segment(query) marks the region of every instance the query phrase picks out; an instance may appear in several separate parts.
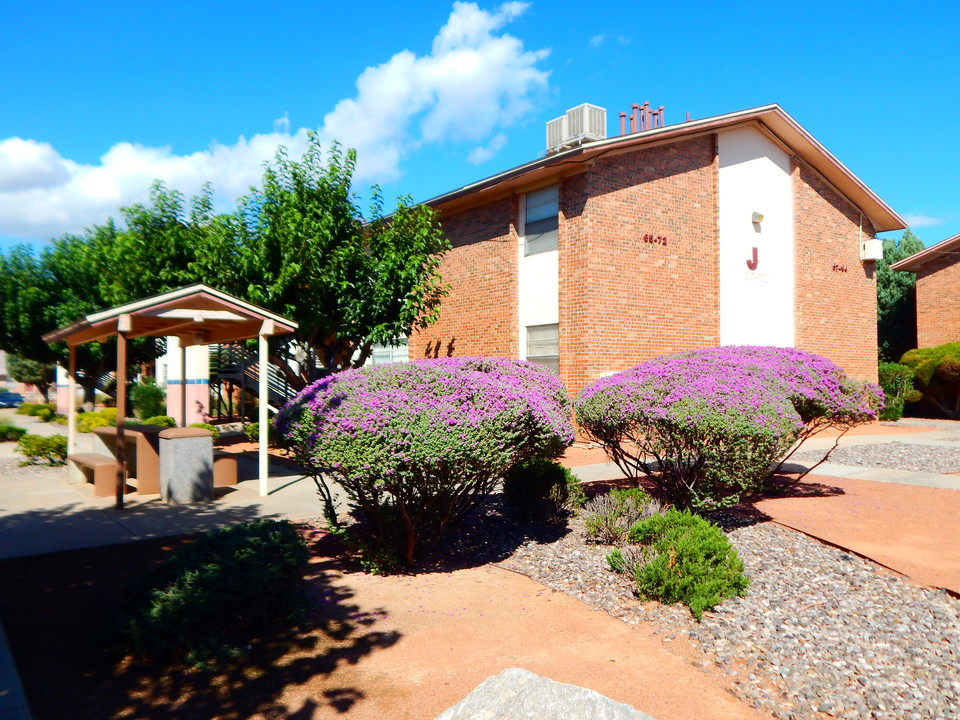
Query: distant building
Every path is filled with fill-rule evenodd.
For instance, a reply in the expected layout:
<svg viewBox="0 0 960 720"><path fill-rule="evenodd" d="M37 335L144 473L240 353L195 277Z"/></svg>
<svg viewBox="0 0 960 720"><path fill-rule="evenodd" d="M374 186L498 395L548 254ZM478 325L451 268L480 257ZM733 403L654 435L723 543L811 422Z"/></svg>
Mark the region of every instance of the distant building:
<svg viewBox="0 0 960 720"><path fill-rule="evenodd" d="M892 265L891 269L916 273L917 338L918 347L929 347L960 341L960 233Z"/></svg>

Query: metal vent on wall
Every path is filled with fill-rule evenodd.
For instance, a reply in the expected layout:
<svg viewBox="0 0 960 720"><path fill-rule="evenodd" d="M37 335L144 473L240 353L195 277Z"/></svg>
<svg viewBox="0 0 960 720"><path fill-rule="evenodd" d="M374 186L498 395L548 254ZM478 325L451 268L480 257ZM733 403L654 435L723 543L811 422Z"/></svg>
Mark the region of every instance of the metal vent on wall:
<svg viewBox="0 0 960 720"><path fill-rule="evenodd" d="M546 127L547 135L547 153L554 152L590 141L606 138L606 109L586 103L568 110L565 115L548 122Z"/></svg>

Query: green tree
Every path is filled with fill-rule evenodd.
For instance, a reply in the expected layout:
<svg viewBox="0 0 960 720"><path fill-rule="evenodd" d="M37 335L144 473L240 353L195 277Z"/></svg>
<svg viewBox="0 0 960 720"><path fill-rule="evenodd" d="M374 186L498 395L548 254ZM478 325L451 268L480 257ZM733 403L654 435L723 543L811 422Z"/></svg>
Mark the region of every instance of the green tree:
<svg viewBox="0 0 960 720"><path fill-rule="evenodd" d="M44 364L58 363L67 368L69 352L65 342L49 346L42 339L43 334L108 306L101 295L99 284L107 261L104 252L115 241L117 231L112 222L86 230L83 235L66 235L55 240L37 256L28 246L17 246L6 255L0 255L0 349L28 360ZM76 353L79 384L84 388L86 402L92 402L97 384L101 376L116 369L116 341L103 343L89 343L78 347ZM140 339L131 343L130 362L135 364L157 357L158 345L150 339Z"/></svg>
<svg viewBox="0 0 960 720"><path fill-rule="evenodd" d="M916 277L913 273L891 270L889 266L924 249L923 242L908 228L899 240L884 240L884 257L876 263L878 311L878 336L880 361L897 362L905 352L917 346L916 329L916 307L915 284Z"/></svg>
<svg viewBox="0 0 960 720"><path fill-rule="evenodd" d="M123 210L127 226L108 251L110 260L101 280L103 293L114 305L200 281L294 320L300 325L292 344L282 339L271 343L271 357L297 389L325 374L365 363L374 343L395 344L436 320L446 289L438 273L442 255L450 246L433 211L401 197L391 215L384 216L381 192L375 187L368 218L359 209L351 187L356 154L335 144L325 153L319 140L313 135L301 160L291 160L283 147L265 170L261 185L241 200L236 213L214 215L209 187L188 206L182 194L155 183L149 205L136 205Z"/></svg>
<svg viewBox="0 0 960 720"><path fill-rule="evenodd" d="M49 403L49 389L55 380L55 365L51 363L42 363L15 355L10 355L7 359L8 374L14 381L34 385L43 397L43 403Z"/></svg>

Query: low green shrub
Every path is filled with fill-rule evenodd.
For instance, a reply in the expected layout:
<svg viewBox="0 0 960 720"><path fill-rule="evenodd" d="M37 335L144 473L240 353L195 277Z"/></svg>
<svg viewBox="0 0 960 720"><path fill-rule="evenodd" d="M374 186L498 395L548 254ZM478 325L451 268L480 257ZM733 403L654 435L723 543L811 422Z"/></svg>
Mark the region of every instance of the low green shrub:
<svg viewBox="0 0 960 720"><path fill-rule="evenodd" d="M115 425L116 421L116 412L114 408L112 420L106 413L106 410L102 411L94 411L82 413L77 416L76 423L76 428L78 432L85 433L93 432L96 428Z"/></svg>
<svg viewBox="0 0 960 720"><path fill-rule="evenodd" d="M50 465L65 464L67 456L67 437L56 435L48 437L30 434L24 434L19 438L18 447L18 452L26 457L25 464L40 464L40 462Z"/></svg>
<svg viewBox="0 0 960 720"><path fill-rule="evenodd" d="M67 425L68 419L66 415L61 414L57 413L59 414L55 414L51 420L54 423L60 425Z"/></svg>
<svg viewBox="0 0 960 720"><path fill-rule="evenodd" d="M698 620L702 619L703 612L714 607L723 600L744 594L750 582L743 572L743 563L727 538L719 528L691 512L672 509L664 515L654 515L639 522L630 529L627 535L629 542L646 546L651 554L650 560L636 567L634 577L641 596L667 603L683 602Z"/></svg>
<svg viewBox="0 0 960 720"><path fill-rule="evenodd" d="M162 415L157 415L142 420L142 424L147 425L154 425L168 427L177 427L177 422L173 417Z"/></svg>
<svg viewBox="0 0 960 720"><path fill-rule="evenodd" d="M206 423L194 423L189 426L191 427L200 428L208 430L213 433L213 439L215 443L220 437L220 432L218 428L212 424Z"/></svg>
<svg viewBox="0 0 960 720"><path fill-rule="evenodd" d="M130 589L118 616L117 628L122 648L136 656L172 660L184 660L193 665L222 659L233 655L259 631L270 625L293 622L305 606L302 569L309 556L306 543L293 525L286 521L260 520L209 532L175 552Z"/></svg>
<svg viewBox="0 0 960 720"><path fill-rule="evenodd" d="M638 487L637 488L615 489L605 494L596 496L584 505L582 515L587 536L603 544L613 544L621 542L630 528L639 521L654 514L663 512L663 506Z"/></svg>
<svg viewBox="0 0 960 720"><path fill-rule="evenodd" d="M45 411L49 411L49 416L52 417L56 410L55 405L47 403L22 403L17 409L16 413L22 415L38 417Z"/></svg>
<svg viewBox="0 0 960 720"><path fill-rule="evenodd" d="M48 407L41 407L36 410L35 417L36 417L43 422L49 422L54 416L56 414L54 410Z"/></svg>
<svg viewBox="0 0 960 720"><path fill-rule="evenodd" d="M252 422L244 425L243 430L245 435L249 441L255 443L259 442L259 422ZM278 438L273 421L268 422L268 444L273 447L276 443Z"/></svg>
<svg viewBox="0 0 960 720"><path fill-rule="evenodd" d="M26 430L17 426L7 425L0 425L0 441L19 441L22 436L26 434Z"/></svg>
<svg viewBox="0 0 960 720"><path fill-rule="evenodd" d="M518 510L526 520L541 514L554 515L569 507L581 507L586 497L578 478L565 467L552 460L540 458L533 458L520 463L509 470L504 477L503 491L506 501Z"/></svg>
<svg viewBox="0 0 960 720"><path fill-rule="evenodd" d="M162 415L166 409L166 392L156 384L155 378L146 377L131 386L129 396L136 417L141 420Z"/></svg>

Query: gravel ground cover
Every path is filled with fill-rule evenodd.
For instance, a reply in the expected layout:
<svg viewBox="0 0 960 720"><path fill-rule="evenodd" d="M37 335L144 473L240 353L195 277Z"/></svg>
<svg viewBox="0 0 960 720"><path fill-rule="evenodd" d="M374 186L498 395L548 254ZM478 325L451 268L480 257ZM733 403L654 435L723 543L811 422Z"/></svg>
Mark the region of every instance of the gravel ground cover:
<svg viewBox="0 0 960 720"><path fill-rule="evenodd" d="M897 470L943 474L960 473L960 435L955 446L936 445L915 443L890 442L871 444L863 444L837 447L830 455L828 462L847 465L884 468ZM789 459L807 462L816 462L823 458L824 450L800 450Z"/></svg>
<svg viewBox="0 0 960 720"><path fill-rule="evenodd" d="M586 543L579 520L571 519L568 530L546 524L528 529L526 534L504 522L499 500L492 501L446 548L476 560L489 560L577 598L629 624L650 622L666 644L689 640L696 653L695 663L705 671L724 676L737 696L779 718L796 720L833 718L891 720L960 719L960 602L944 592L920 587L868 561L769 522L755 524L733 513L721 519L744 562L751 584L746 597L727 601L697 624L684 606L666 606L637 599L631 582L607 569L605 557L610 547Z"/></svg>

